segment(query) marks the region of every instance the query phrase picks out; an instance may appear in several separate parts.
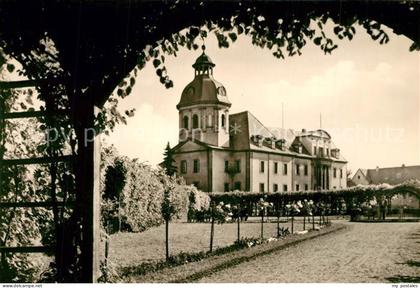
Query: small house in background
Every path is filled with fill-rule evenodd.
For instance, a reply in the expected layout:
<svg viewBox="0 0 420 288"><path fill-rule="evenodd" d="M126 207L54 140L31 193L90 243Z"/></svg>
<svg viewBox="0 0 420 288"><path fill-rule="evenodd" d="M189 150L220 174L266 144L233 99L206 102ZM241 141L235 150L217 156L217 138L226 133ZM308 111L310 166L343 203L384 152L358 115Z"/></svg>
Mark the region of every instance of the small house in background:
<svg viewBox="0 0 420 288"><path fill-rule="evenodd" d="M381 168L377 167L374 169L358 169L352 178L352 182L356 185L367 185L374 184L374 185L386 183L386 184L395 185L403 183L410 180L416 180L420 181L420 165L414 166L407 166L403 165L398 167L393 167ZM405 206L413 208L420 208L420 202L417 198L409 196L405 197L401 197L392 201L392 206L395 207L401 206Z"/></svg>

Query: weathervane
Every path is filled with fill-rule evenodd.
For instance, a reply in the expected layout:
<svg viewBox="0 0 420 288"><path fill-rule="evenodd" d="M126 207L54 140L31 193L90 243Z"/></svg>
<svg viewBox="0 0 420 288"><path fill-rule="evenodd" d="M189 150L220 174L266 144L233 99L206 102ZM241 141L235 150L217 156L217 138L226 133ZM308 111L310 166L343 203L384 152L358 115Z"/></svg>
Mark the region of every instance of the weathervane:
<svg viewBox="0 0 420 288"><path fill-rule="evenodd" d="M202 45L201 47L203 51L203 55L205 53L205 49L206 49L204 37L201 35Z"/></svg>

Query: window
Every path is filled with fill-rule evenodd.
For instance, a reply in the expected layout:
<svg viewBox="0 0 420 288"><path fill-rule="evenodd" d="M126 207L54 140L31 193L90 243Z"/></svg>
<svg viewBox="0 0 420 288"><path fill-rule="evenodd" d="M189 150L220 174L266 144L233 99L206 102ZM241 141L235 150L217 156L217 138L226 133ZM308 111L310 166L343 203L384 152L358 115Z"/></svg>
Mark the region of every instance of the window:
<svg viewBox="0 0 420 288"><path fill-rule="evenodd" d="M314 146L314 153L312 154L316 155L317 153L317 148L318 147Z"/></svg>
<svg viewBox="0 0 420 288"><path fill-rule="evenodd" d="M224 183L224 192L228 192L229 190L229 183Z"/></svg>
<svg viewBox="0 0 420 288"><path fill-rule="evenodd" d="M296 191L299 191L300 189L300 188L299 184L296 184Z"/></svg>
<svg viewBox="0 0 420 288"><path fill-rule="evenodd" d="M193 167L193 171L194 173L198 173L200 170L200 164L199 159L195 159L193 165L194 163Z"/></svg>
<svg viewBox="0 0 420 288"><path fill-rule="evenodd" d="M300 165L298 164L296 164L296 175L300 175Z"/></svg>
<svg viewBox="0 0 420 288"><path fill-rule="evenodd" d="M307 176L308 174L308 165L304 165L304 175Z"/></svg>
<svg viewBox="0 0 420 288"><path fill-rule="evenodd" d="M224 172L226 172L227 173L229 169L229 161L225 160L224 165Z"/></svg>
<svg viewBox="0 0 420 288"><path fill-rule="evenodd" d="M226 121L225 116L226 115L222 114L221 119L221 124L222 128L225 128L226 122L225 124Z"/></svg>
<svg viewBox="0 0 420 288"><path fill-rule="evenodd" d="M324 153L324 148L323 147L319 147L318 151L319 149L319 154L322 158Z"/></svg>
<svg viewBox="0 0 420 288"><path fill-rule="evenodd" d="M336 178L337 176L337 169L335 168L333 168L333 177Z"/></svg>
<svg viewBox="0 0 420 288"><path fill-rule="evenodd" d="M208 116L207 114L207 127L212 127L212 121L213 117L210 113Z"/></svg>
<svg viewBox="0 0 420 288"><path fill-rule="evenodd" d="M184 116L183 119L183 128L188 129L189 125L189 120L188 116Z"/></svg>
<svg viewBox="0 0 420 288"><path fill-rule="evenodd" d="M193 125L192 123L192 128L195 129L199 127L199 119L197 114L194 114L192 119Z"/></svg>
<svg viewBox="0 0 420 288"><path fill-rule="evenodd" d="M241 190L241 182L235 182L234 185L234 190Z"/></svg>
<svg viewBox="0 0 420 288"><path fill-rule="evenodd" d="M265 191L264 183L260 183L259 186L259 192L265 192L264 189Z"/></svg>
<svg viewBox="0 0 420 288"><path fill-rule="evenodd" d="M260 172L263 173L264 173L265 167L265 162L264 161L260 161Z"/></svg>
<svg viewBox="0 0 420 288"><path fill-rule="evenodd" d="M286 175L287 175L288 171L287 173L287 164L284 164L283 167L283 174Z"/></svg>
<svg viewBox="0 0 420 288"><path fill-rule="evenodd" d="M236 172L239 172L237 173L241 172L241 161L240 160L236 160L235 162L235 166Z"/></svg>
<svg viewBox="0 0 420 288"><path fill-rule="evenodd" d="M358 175L357 178L360 179L360 175Z"/></svg>
<svg viewBox="0 0 420 288"><path fill-rule="evenodd" d="M193 181L193 184L198 190L199 186L199 182L195 181L194 183Z"/></svg>
<svg viewBox="0 0 420 288"><path fill-rule="evenodd" d="M326 156L329 156L329 148L326 148Z"/></svg>
<svg viewBox="0 0 420 288"><path fill-rule="evenodd" d="M340 169L340 178L343 178L343 171L344 170Z"/></svg>
<svg viewBox="0 0 420 288"><path fill-rule="evenodd" d="M278 174L278 162L274 162L274 173L277 174Z"/></svg>
<svg viewBox="0 0 420 288"><path fill-rule="evenodd" d="M309 190L308 184L305 184L305 191Z"/></svg>
<svg viewBox="0 0 420 288"><path fill-rule="evenodd" d="M181 172L182 174L186 174L187 172L187 162L186 160L182 160L181 163Z"/></svg>
<svg viewBox="0 0 420 288"><path fill-rule="evenodd" d="M278 192L278 184L273 184L273 192Z"/></svg>
<svg viewBox="0 0 420 288"><path fill-rule="evenodd" d="M288 189L288 187L285 183L283 186L283 190L285 193Z"/></svg>

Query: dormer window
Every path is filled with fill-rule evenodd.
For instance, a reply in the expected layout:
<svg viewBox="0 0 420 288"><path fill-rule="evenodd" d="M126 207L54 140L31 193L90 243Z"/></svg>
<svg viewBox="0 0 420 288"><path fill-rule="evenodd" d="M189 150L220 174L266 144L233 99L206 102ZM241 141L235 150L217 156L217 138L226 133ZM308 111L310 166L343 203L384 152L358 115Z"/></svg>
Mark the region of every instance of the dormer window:
<svg viewBox="0 0 420 288"><path fill-rule="evenodd" d="M279 149L284 151L286 147L286 141L285 139L281 139L279 140L278 141L277 139L276 144Z"/></svg>
<svg viewBox="0 0 420 288"><path fill-rule="evenodd" d="M226 91L224 87L222 86L217 88L217 93L221 95L222 96L226 96Z"/></svg>
<svg viewBox="0 0 420 288"><path fill-rule="evenodd" d="M331 149L331 156L335 158L340 158L340 150L336 148L335 149Z"/></svg>
<svg viewBox="0 0 420 288"><path fill-rule="evenodd" d="M265 140L266 141L268 146L269 146L273 149L275 149L276 139L275 137L269 137L265 138Z"/></svg>

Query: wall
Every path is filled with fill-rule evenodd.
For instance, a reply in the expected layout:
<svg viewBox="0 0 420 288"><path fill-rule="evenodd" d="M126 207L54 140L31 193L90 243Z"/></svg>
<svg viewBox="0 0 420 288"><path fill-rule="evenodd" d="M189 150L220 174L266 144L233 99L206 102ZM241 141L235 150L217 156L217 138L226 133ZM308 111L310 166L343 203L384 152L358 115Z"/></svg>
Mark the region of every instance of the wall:
<svg viewBox="0 0 420 288"><path fill-rule="evenodd" d="M179 153L174 155L175 163L178 172L177 175L182 176L185 180L187 184L192 184L195 182L199 182L198 188L203 191L208 191L208 162L207 151L202 151L183 153ZM193 173L193 163L194 159L198 159L200 164L200 168L198 173ZM181 161L186 159L187 163L187 173L182 175L181 170Z"/></svg>
<svg viewBox="0 0 420 288"><path fill-rule="evenodd" d="M187 140L188 136L206 143L217 146L225 146L228 144L229 136L229 126L228 108L221 105L195 105L188 108L181 109L179 112L179 129L185 130L180 135L179 142ZM198 115L198 128L193 129L193 115ZM189 120L188 129L184 129L183 116L187 116ZM226 118L225 128L221 128L221 119L223 113ZM209 123L209 118L211 119Z"/></svg>
<svg viewBox="0 0 420 288"><path fill-rule="evenodd" d="M311 164L313 160L309 159L299 158L295 158L293 161L293 180L292 191L297 191L296 189L296 185L299 185L299 191L304 191L305 189L305 183L308 187L308 190L311 190L313 186L312 181L313 168ZM305 175L304 170L304 165L307 165L308 169L308 171L307 175ZM296 165L299 165L299 176L297 173L296 169Z"/></svg>
<svg viewBox="0 0 420 288"><path fill-rule="evenodd" d="M358 185L368 185L369 183L365 176L361 171L359 168L355 174L352 179L355 184Z"/></svg>
<svg viewBox="0 0 420 288"><path fill-rule="evenodd" d="M330 189L342 189L347 188L347 180L346 178L347 168L345 163L335 162L333 162L331 167L330 174ZM334 169L335 167L337 172L336 174L336 178L333 177ZM340 170L341 168L343 172L342 179L340 176Z"/></svg>
<svg viewBox="0 0 420 288"><path fill-rule="evenodd" d="M212 191L223 192L224 190L224 183L231 183L231 180L228 174L224 171L225 160L227 160L231 163L232 162L231 157L231 152L227 151L219 150L211 150L212 156Z"/></svg>
<svg viewBox="0 0 420 288"><path fill-rule="evenodd" d="M278 184L279 191L283 191L283 186L285 183L288 187L288 191L290 191L292 183L291 181L292 165L291 166L292 160L291 156L278 155L260 152L252 152L250 157L251 165L251 191L260 192L260 183L264 183L264 188L265 192L273 192L273 185L274 183ZM283 175L283 164L287 164L288 168L287 175ZM277 162L279 166L278 172L276 175L274 172L274 162ZM264 173L260 172L260 162L264 160Z"/></svg>

